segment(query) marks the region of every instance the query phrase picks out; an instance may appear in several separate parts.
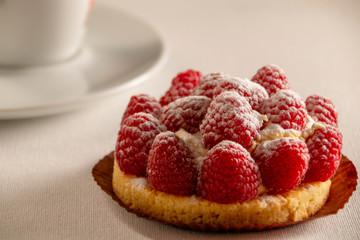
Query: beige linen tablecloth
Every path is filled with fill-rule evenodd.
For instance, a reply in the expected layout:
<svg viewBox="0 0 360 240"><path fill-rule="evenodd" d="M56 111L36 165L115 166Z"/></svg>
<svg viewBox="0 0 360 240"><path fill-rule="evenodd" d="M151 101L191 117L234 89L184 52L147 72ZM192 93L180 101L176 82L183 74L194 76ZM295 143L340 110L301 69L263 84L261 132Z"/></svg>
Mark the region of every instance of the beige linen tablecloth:
<svg viewBox="0 0 360 240"><path fill-rule="evenodd" d="M208 234L183 230L139 218L127 212L102 191L93 180L91 170L95 163L114 148L121 117L130 96L142 92L158 97L168 88L171 79L177 72L192 68L200 70L204 73L223 71L235 76L251 78L259 67L272 62L281 66L288 75L292 88L304 98L315 92L331 98L339 111L339 127L344 136L343 153L360 169L360 5L359 1L207 1L168 1L164 0L144 1L105 1L98 0L96 4L124 10L137 16L156 27L167 42L170 51L168 61L162 70L147 82L87 109L65 114L34 119L0 121L0 239L233 239L360 239L360 194L357 190L345 208L336 215L277 230L239 234Z"/></svg>

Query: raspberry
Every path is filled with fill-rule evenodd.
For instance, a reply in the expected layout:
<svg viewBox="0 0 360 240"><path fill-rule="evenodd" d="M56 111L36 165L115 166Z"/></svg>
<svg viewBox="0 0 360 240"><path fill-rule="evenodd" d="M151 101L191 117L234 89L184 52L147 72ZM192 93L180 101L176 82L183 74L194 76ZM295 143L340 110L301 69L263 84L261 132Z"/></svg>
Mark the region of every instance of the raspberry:
<svg viewBox="0 0 360 240"><path fill-rule="evenodd" d="M185 129L187 132L194 133L199 131L199 126L203 119L207 111L207 109L211 101L210 99L204 96L189 96L177 100L171 103L165 107L164 112L161 116L160 121L163 124L167 127L167 130L175 132L181 128Z"/></svg>
<svg viewBox="0 0 360 240"><path fill-rule="evenodd" d="M251 157L248 151L240 145L231 141L225 140L213 147L209 152L203 163L200 174L197 192L201 197L215 202L222 203L242 202L250 200L256 197L258 194L261 181L259 170L255 162Z"/></svg>
<svg viewBox="0 0 360 240"><path fill-rule="evenodd" d="M296 188L301 182L305 175L309 161L309 154L305 142L296 138L281 138L275 140L259 143L252 154L259 167L264 186L270 190L269 193L282 193Z"/></svg>
<svg viewBox="0 0 360 240"><path fill-rule="evenodd" d="M150 153L147 168L148 180L151 186L155 189L164 192L176 195L190 195L195 192L197 179L197 169L192 154L184 142L172 132L168 132L160 133L154 140Z"/></svg>
<svg viewBox="0 0 360 240"><path fill-rule="evenodd" d="M305 105L300 96L296 93L290 90L280 90L269 98L263 101L257 108L260 113L267 115L269 122L274 123L280 124L282 128L287 129L294 129L300 131L305 127L306 123L307 113Z"/></svg>
<svg viewBox="0 0 360 240"><path fill-rule="evenodd" d="M213 95L216 96L220 94L221 92L228 91L232 90L237 92L241 96L245 97L253 108L269 97L268 94L264 88L260 85L252 82L248 80L244 80L239 78L233 78L220 82L222 83L218 84L214 90Z"/></svg>
<svg viewBox="0 0 360 240"><path fill-rule="evenodd" d="M316 94L313 94L307 98L305 102L306 104L306 108L308 112L309 115L315 119L315 121L319 121L319 122L337 127L338 125L338 115L334 105L330 99Z"/></svg>
<svg viewBox="0 0 360 240"><path fill-rule="evenodd" d="M218 84L219 84L223 81L230 78L230 76L226 74L222 73L212 73L207 75L200 80L198 85L191 91L191 95L200 96L205 96L211 99L213 99L213 94L214 90Z"/></svg>
<svg viewBox="0 0 360 240"><path fill-rule="evenodd" d="M258 70L256 74L252 77L251 81L252 81L259 84L264 87L269 95L270 96L283 89L290 89L290 85L285 74L282 69L275 65L266 65Z"/></svg>
<svg viewBox="0 0 360 240"><path fill-rule="evenodd" d="M342 142L342 135L337 128L328 125L325 129L317 129L313 135L306 139L306 143L308 147L310 158L309 168L305 176L304 182L308 182L325 181L331 178L335 173L340 163L341 156Z"/></svg>
<svg viewBox="0 0 360 240"><path fill-rule="evenodd" d="M164 106L176 100L177 99L190 95L190 91L197 85L202 76L200 72L192 70L187 70L187 71L179 73L172 81L172 85L171 86L165 94L165 95L161 97L160 102L161 106Z"/></svg>
<svg viewBox="0 0 360 240"><path fill-rule="evenodd" d="M166 130L164 126L162 126L158 119L150 114L146 113L136 113L132 115L125 119L118 134L117 144L115 149L116 159L121 170L126 174L131 174L139 176L146 176L146 168L149 152L151 148L152 143L156 135L161 132Z"/></svg>
<svg viewBox="0 0 360 240"><path fill-rule="evenodd" d="M259 135L260 126L260 122L256 115L253 112L250 105L247 100L236 92L232 91L228 91L222 93L215 98L211 103L200 127L200 131L203 137L203 141L205 146L210 149L212 147L223 140L231 140L242 145L242 146L246 148L250 147Z"/></svg>
<svg viewBox="0 0 360 240"><path fill-rule="evenodd" d="M153 97L150 96L146 94L141 94L133 96L132 96L125 111L123 115L122 122L129 116L139 112L143 112L148 113L152 115L157 118L159 118L162 113L162 108L158 101Z"/></svg>

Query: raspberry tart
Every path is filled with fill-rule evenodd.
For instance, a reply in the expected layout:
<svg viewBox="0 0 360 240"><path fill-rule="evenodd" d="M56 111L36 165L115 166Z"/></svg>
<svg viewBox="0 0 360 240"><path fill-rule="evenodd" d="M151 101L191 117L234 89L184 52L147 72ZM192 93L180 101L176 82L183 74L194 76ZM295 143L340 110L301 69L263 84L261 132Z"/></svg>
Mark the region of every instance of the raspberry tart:
<svg viewBox="0 0 360 240"><path fill-rule="evenodd" d="M122 119L113 159L112 187L117 199L123 207L139 216L180 227L206 231L255 230L285 226L306 220L319 211L327 201L332 183L331 178L335 175L340 163L342 144L342 135L338 129L336 109L330 99L317 95L310 95L305 101L291 89L285 73L276 65L269 65L260 69L251 80L236 78L223 73L212 73L204 76L198 71L190 70L178 74L172 81L172 85L159 101L150 96L143 94L132 97Z"/></svg>

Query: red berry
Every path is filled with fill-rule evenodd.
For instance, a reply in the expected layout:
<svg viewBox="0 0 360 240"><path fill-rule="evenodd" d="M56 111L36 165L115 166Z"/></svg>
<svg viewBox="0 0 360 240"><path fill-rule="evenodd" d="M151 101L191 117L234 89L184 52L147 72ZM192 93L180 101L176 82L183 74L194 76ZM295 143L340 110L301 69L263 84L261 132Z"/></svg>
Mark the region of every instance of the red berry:
<svg viewBox="0 0 360 240"><path fill-rule="evenodd" d="M202 76L200 72L192 70L187 70L187 71L179 73L172 81L172 85L171 86L165 94L165 95L161 97L160 102L161 105L164 106L176 100L177 99L190 95L190 91L197 85Z"/></svg>
<svg viewBox="0 0 360 240"><path fill-rule="evenodd" d="M132 115L125 119L121 126L118 136L115 152L117 161L120 168L125 174L131 174L139 176L146 176L146 168L149 152L151 148L152 143L156 135L163 131L165 131L165 127L159 122L159 120L150 114L146 113L136 113Z"/></svg>
<svg viewBox="0 0 360 240"><path fill-rule="evenodd" d="M269 97L268 94L264 88L260 85L256 83L254 83L248 80L244 80L239 78L230 78L218 84L214 90L214 97L225 91L231 91L231 90L235 91L240 94L239 95L244 97L247 99L251 106L253 108Z"/></svg>
<svg viewBox="0 0 360 240"><path fill-rule="evenodd" d="M222 203L242 202L250 200L256 197L258 194L261 181L259 170L255 162L251 157L248 151L240 145L234 142L225 140L216 145L209 151L207 156L204 160L200 173L198 189L198 193L201 197L215 202Z"/></svg>
<svg viewBox="0 0 360 240"><path fill-rule="evenodd" d="M162 108L160 104L155 98L150 96L146 94L140 94L138 95L132 96L125 111L123 115L122 122L129 116L139 112L149 113L150 114L157 118L159 118L162 113Z"/></svg>
<svg viewBox="0 0 360 240"><path fill-rule="evenodd" d="M211 99L213 98L213 93L215 88L223 81L230 78L230 76L226 74L222 73L212 73L205 76L200 80L198 85L191 91L191 95L198 96L205 96Z"/></svg>
<svg viewBox="0 0 360 240"><path fill-rule="evenodd" d="M309 115L314 118L314 120L322 123L331 125L337 128L338 124L338 114L336 110L334 105L330 99L316 94L313 94L307 98L305 102L306 104L306 108L308 112Z"/></svg>
<svg viewBox="0 0 360 240"><path fill-rule="evenodd" d="M306 125L307 111L305 105L300 96L296 93L290 90L280 90L269 98L263 101L257 108L260 113L267 115L269 122L274 123L280 124L282 128L287 129L294 129L299 131L303 129Z"/></svg>
<svg viewBox="0 0 360 240"><path fill-rule="evenodd" d="M305 175L309 161L309 154L305 142L296 138L281 138L276 140L266 141L258 144L252 154L259 167L263 184L267 189L268 187L270 193L282 193L296 188L301 182Z"/></svg>
<svg viewBox="0 0 360 240"><path fill-rule="evenodd" d="M304 182L308 182L325 181L331 178L335 173L340 163L341 156L342 142L342 135L337 128L328 125L326 128L316 130L314 134L306 139L306 143L308 147L310 158L309 168L305 176Z"/></svg>
<svg viewBox="0 0 360 240"><path fill-rule="evenodd" d="M270 96L283 89L290 89L290 85L285 74L282 69L275 65L266 65L258 70L251 80L252 81L259 84L264 87L269 95Z"/></svg>
<svg viewBox="0 0 360 240"><path fill-rule="evenodd" d="M160 133L155 139L151 149L147 168L148 180L150 184L154 189L167 193L178 195L190 195L195 192L197 179L197 169L192 154L184 142L172 132L168 132Z"/></svg>
<svg viewBox="0 0 360 240"><path fill-rule="evenodd" d="M167 105L164 109L164 113L161 115L160 122L166 126L167 130L175 132L181 128L185 129L187 132L194 133L199 131L199 126L203 119L207 111L207 109L211 101L210 99L204 96L189 96L177 100Z"/></svg>
<svg viewBox="0 0 360 240"><path fill-rule="evenodd" d="M250 105L247 100L236 92L232 91L224 92L217 96L211 103L200 127L200 131L203 137L204 145L209 149L223 140L230 140L240 144L246 148L250 147L259 135L260 125L260 121L252 110Z"/></svg>
<svg viewBox="0 0 360 240"><path fill-rule="evenodd" d="M172 81L172 85L174 86L180 84L184 85L185 87L188 86L187 88L190 89L194 88L202 77L202 74L198 71L194 71L196 70L189 69L189 70L179 73Z"/></svg>

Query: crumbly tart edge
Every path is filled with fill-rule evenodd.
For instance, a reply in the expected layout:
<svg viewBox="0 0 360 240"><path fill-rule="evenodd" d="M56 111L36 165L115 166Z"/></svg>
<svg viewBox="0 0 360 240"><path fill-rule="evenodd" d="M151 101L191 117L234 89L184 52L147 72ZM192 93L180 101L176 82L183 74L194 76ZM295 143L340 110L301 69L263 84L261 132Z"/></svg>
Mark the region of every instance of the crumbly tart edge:
<svg viewBox="0 0 360 240"><path fill-rule="evenodd" d="M322 208L326 202L330 191L331 180L309 184L303 184L296 189L283 194L273 195L264 195L243 203L221 204L209 201L196 196L185 197L177 196L154 190L147 183L147 179L124 174L120 169L115 159L114 162L112 183L114 192L127 210L147 219L154 220L179 227L203 231L232 231L255 230L267 229L295 224L309 218Z"/></svg>

